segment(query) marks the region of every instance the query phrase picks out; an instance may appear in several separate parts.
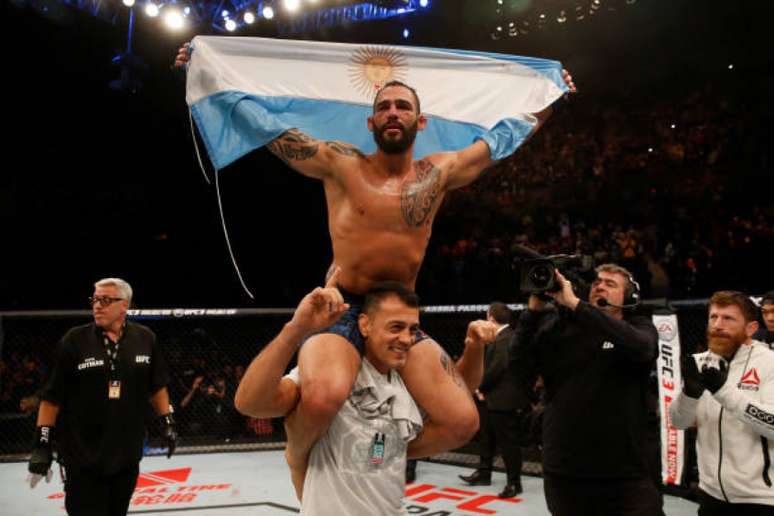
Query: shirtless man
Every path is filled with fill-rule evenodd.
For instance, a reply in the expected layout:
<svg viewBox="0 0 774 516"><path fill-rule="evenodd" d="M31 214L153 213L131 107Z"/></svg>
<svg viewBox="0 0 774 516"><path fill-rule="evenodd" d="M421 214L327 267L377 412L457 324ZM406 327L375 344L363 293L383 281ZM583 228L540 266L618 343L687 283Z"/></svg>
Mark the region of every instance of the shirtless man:
<svg viewBox="0 0 774 516"><path fill-rule="evenodd" d="M298 173L323 181L326 198L334 264L341 269L337 284L350 309L334 326L307 339L299 352L301 399L293 413L286 420L288 431L287 459L296 483L303 477L311 447L325 431L349 395L361 365L362 339L356 326L363 295L376 283L387 280L398 281L413 290L430 236L433 220L446 192L470 184L492 165L489 146L481 139L461 151L434 154L416 161L413 157L413 145L417 132L426 128L427 120L421 113L419 100L413 88L398 82L384 84L375 99L372 114L366 122L377 144L377 152L368 156L347 143L319 141L295 129L288 130L266 146ZM483 369L483 350L478 347L468 347L456 366L438 344L430 338L424 338L412 347L401 376L413 398L441 430L427 440L422 433L413 444L415 456L428 456L442 450L460 446L469 440L478 428L478 415L470 393L478 385ZM174 65L181 67L190 59L187 43L179 51ZM537 114L538 128L550 114L549 108ZM571 91L576 91L570 75L565 70L564 79ZM250 406L241 406L240 410L247 415L254 411Z"/></svg>

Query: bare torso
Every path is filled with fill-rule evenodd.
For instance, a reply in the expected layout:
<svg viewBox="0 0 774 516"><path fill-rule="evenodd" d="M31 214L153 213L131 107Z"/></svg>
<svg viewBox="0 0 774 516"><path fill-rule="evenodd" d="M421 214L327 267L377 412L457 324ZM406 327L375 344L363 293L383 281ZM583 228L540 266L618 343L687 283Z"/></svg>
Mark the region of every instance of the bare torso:
<svg viewBox="0 0 774 516"><path fill-rule="evenodd" d="M389 280L398 281L413 289L431 234L432 224L444 194L443 154L416 161L409 172L401 176L391 176L378 169L370 158L363 156L346 164L334 176L324 181L328 210L329 229L332 241L334 263L341 267L339 282L341 287L354 293L366 293L375 282Z"/></svg>

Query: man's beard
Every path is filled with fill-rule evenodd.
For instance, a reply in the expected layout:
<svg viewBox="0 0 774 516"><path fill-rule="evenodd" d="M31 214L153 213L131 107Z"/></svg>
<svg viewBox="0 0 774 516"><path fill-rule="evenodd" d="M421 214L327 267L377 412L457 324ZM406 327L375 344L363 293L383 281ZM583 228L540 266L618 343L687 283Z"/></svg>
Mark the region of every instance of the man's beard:
<svg viewBox="0 0 774 516"><path fill-rule="evenodd" d="M414 142L418 129L418 123L416 120L412 125L406 128L401 128L401 138L394 140L389 140L385 138L384 133L389 122L383 126L375 128L373 132L374 139L379 149L386 154L399 154L408 150Z"/></svg>
<svg viewBox="0 0 774 516"><path fill-rule="evenodd" d="M708 349L712 352L725 358L730 360L738 349L747 339L747 334L743 331L736 334L732 334L725 332L713 332L710 330L707 331Z"/></svg>

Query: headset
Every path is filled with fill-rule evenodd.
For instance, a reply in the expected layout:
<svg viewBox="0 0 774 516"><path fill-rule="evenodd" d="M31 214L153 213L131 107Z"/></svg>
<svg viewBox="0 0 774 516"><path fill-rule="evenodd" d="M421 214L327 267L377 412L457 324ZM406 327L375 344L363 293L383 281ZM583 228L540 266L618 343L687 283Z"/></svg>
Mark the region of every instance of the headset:
<svg viewBox="0 0 774 516"><path fill-rule="evenodd" d="M606 306L611 306L617 308L625 309L636 308L640 303L640 285L631 274L626 274L631 288L629 294L625 296L623 304L619 305L608 302L606 299L602 298L598 299L596 303L598 307L602 308Z"/></svg>

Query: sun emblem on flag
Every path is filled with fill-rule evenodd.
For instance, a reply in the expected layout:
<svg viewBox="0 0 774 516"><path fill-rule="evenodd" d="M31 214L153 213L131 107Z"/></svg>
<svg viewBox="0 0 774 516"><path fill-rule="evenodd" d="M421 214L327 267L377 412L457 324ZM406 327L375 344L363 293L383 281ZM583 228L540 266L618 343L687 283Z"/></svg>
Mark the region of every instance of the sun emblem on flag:
<svg viewBox="0 0 774 516"><path fill-rule="evenodd" d="M381 87L386 83L393 80L404 81L407 74L408 67L406 58L400 50L394 48L384 47L367 46L357 49L351 56L349 62L349 72L350 80L354 87L369 99L373 99Z"/></svg>

